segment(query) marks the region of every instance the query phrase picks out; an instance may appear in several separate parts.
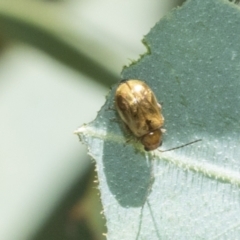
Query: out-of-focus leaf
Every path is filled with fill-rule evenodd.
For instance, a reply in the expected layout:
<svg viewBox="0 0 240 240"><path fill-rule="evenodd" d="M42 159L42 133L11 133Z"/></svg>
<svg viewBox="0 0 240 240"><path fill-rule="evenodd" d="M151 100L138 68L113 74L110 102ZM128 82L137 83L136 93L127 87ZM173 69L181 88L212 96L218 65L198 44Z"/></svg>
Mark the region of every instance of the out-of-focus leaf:
<svg viewBox="0 0 240 240"><path fill-rule="evenodd" d="M177 150L163 153L157 151L147 154L136 141L127 141L128 137L123 124L113 119L119 119L115 111L113 110L115 85L109 95L107 101L93 122L78 129L78 133L82 141L88 145L90 155L96 160L102 200L108 228L108 239L238 239L240 234L240 229L238 221L240 208L239 200L240 188L240 150L239 146L240 126L240 103L239 99L240 85L240 27L240 12L237 6L227 1L219 0L192 0L186 2L182 7L170 13L154 27L144 40L150 51L136 63L124 70L123 78L135 78L145 80L152 89L163 106L163 114L165 118L165 127L167 131L164 136L162 149L167 149L198 139L202 141Z"/></svg>
<svg viewBox="0 0 240 240"><path fill-rule="evenodd" d="M112 84L117 81L118 77L89 57L67 42L59 36L45 29L33 24L14 17L8 16L0 13L0 28L1 36L4 38L8 37L8 38L28 43L46 52L59 61L72 68L82 73L103 84L108 86Z"/></svg>

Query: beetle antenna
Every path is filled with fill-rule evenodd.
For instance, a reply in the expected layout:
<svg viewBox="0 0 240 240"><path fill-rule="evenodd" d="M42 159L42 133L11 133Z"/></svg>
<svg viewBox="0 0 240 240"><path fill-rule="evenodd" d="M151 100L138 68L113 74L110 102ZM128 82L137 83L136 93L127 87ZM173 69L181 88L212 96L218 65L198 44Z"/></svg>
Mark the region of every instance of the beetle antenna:
<svg viewBox="0 0 240 240"><path fill-rule="evenodd" d="M165 150L158 150L161 152L165 152L174 150L187 146L197 142L202 141L202 139L197 139L197 140L184 144L177 147L172 148Z"/></svg>

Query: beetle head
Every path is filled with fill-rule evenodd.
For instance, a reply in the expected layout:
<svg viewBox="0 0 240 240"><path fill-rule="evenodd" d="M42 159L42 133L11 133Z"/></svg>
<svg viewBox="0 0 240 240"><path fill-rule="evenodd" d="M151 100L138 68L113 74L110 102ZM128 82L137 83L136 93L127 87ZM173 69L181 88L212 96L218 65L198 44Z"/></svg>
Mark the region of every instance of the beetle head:
<svg viewBox="0 0 240 240"><path fill-rule="evenodd" d="M161 146L162 142L162 133L161 129L157 129L153 131L148 133L141 138L141 142L144 146L144 149L147 151L155 150L156 149L160 146Z"/></svg>

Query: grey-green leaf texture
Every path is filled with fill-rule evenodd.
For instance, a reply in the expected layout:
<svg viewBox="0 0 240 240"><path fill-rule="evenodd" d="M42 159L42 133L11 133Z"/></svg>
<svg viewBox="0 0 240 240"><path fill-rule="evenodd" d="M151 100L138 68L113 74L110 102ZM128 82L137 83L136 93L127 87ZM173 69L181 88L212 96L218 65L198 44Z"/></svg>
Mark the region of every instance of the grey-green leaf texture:
<svg viewBox="0 0 240 240"><path fill-rule="evenodd" d="M122 74L122 79L142 79L151 87L162 106L166 132L163 138L162 150L174 147L198 139L203 141L169 152L145 152L140 144L130 136L114 109L114 93L116 89L116 84L111 90L104 105L94 121L78 129L79 138L88 146L90 155L95 159L97 172L99 179L99 187L108 229L107 238L111 240L152 239L239 239L240 233L240 187L240 62L240 10L238 6L225 0L189 0L181 7L171 12L157 23L151 30L144 40L149 52L143 56L140 60L125 68Z"/></svg>

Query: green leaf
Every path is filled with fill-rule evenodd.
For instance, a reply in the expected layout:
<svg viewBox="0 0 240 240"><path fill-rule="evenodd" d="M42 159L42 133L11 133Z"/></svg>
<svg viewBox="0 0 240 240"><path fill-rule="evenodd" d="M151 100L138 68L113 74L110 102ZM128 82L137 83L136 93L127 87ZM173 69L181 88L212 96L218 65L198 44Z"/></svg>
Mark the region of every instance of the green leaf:
<svg viewBox="0 0 240 240"><path fill-rule="evenodd" d="M240 158L240 96L240 30L239 26L240 18L239 8L234 4L221 0L191 0L169 14L156 25L146 37L144 41L149 49L149 53L123 71L123 78L142 79L150 86L163 106L163 113L165 120L165 127L167 131L164 135L162 149L166 149L190 142L196 139L202 139L202 141L170 152L162 152L156 151L147 153L137 141L128 141L129 135L114 109L114 94L117 86L113 87L104 105L93 122L80 128L77 132L81 140L88 145L90 154L96 161L102 200L108 228L107 239L238 239L240 232L239 214Z"/></svg>
<svg viewBox="0 0 240 240"><path fill-rule="evenodd" d="M16 16L11 16L11 14L2 13L0 8L0 32L4 33L4 37L28 43L39 48L47 53L57 60L83 74L84 74L101 83L108 86L116 81L117 77L108 69L107 69L89 56L88 56L71 43L65 40L61 35L50 31L49 29L43 27L39 27L37 24L22 18L16 18ZM90 53L90 47L89 50Z"/></svg>

